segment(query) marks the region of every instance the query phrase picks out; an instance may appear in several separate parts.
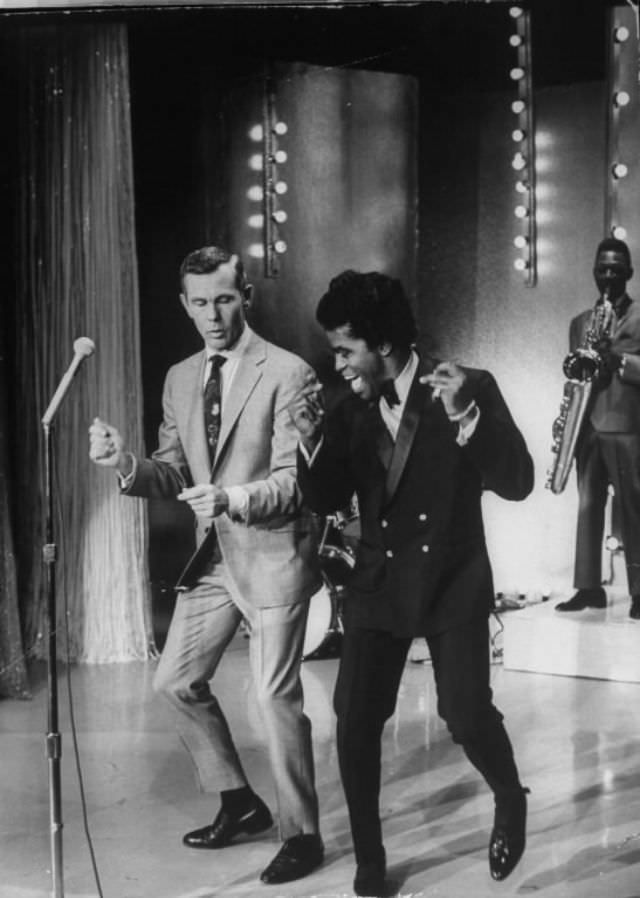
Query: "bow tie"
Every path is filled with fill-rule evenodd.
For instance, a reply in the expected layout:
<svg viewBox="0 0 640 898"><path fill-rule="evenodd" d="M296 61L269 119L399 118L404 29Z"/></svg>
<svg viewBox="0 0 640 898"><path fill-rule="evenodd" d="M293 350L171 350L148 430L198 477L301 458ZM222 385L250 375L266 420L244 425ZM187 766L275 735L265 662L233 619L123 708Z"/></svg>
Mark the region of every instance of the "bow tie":
<svg viewBox="0 0 640 898"><path fill-rule="evenodd" d="M394 383L393 379L387 379L382 383L380 391L381 395L385 400L388 406L391 408L396 405L400 405L400 401Z"/></svg>

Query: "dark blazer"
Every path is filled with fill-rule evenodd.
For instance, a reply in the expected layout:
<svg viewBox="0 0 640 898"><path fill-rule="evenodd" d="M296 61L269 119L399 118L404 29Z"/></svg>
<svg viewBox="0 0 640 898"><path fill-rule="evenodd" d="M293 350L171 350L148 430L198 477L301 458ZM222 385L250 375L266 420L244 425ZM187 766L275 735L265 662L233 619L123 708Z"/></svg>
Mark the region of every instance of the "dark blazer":
<svg viewBox="0 0 640 898"><path fill-rule="evenodd" d="M589 418L595 430L606 432L640 433L640 306L637 302L631 301L624 315L615 322L611 336L611 347L614 352L627 355L627 359L622 378L616 372L609 383L595 383L589 407ZM585 339L592 315L592 308L577 316L571 321L569 333L569 345L572 352L577 348L585 345Z"/></svg>
<svg viewBox="0 0 640 898"><path fill-rule="evenodd" d="M298 480L306 500L315 512L326 515L347 505L355 491L359 504L361 535L346 604L346 619L359 625L390 630L398 636L416 636L438 632L488 614L494 603L492 575L486 547L481 510L481 492L487 488L507 499L524 499L533 488L533 464L522 437L490 372L467 369L469 393L481 409L476 431L464 448L457 444L458 425L449 421L440 400L433 400L431 387L419 383L419 377L434 367L422 360L410 390L394 447L382 420L377 401L368 403L351 394L327 417L323 442L310 468L299 450L298 457Z"/></svg>

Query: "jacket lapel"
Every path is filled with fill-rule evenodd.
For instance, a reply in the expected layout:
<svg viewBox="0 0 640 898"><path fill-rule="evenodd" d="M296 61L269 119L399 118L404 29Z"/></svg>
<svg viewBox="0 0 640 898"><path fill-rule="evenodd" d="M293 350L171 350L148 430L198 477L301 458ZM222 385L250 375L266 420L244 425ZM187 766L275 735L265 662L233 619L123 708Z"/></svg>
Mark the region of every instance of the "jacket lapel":
<svg viewBox="0 0 640 898"><path fill-rule="evenodd" d="M237 369L234 375L230 390L223 406L221 428L212 473L215 471L239 416L256 385L262 376L262 366L266 358L265 342L253 333L244 353L239 360Z"/></svg>
<svg viewBox="0 0 640 898"><path fill-rule="evenodd" d="M181 386L183 390L183 403L179 402L180 397L176 397L178 407L182 407L185 411L185 428L186 436L183 444L188 447L189 457L189 463L195 482L199 482L206 478L205 474L209 469L209 455L204 423L203 386L206 361L206 351L199 354L190 359L191 364L187 370Z"/></svg>
<svg viewBox="0 0 640 898"><path fill-rule="evenodd" d="M409 391L396 439L390 463L388 467L385 488L385 504L389 503L394 495L399 483L412 447L421 417L425 410L433 406L432 392L429 386L420 384L419 377L433 369L430 366L419 364Z"/></svg>

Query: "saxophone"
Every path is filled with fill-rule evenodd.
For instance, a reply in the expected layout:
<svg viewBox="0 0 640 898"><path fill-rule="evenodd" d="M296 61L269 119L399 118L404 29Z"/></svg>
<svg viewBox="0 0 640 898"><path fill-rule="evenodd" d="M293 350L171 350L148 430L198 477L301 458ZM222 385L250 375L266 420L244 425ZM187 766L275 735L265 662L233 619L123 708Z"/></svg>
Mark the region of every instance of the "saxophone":
<svg viewBox="0 0 640 898"><path fill-rule="evenodd" d="M577 441L588 405L594 382L601 372L602 360L594 346L602 339L610 336L613 319L613 306L609 299L609 288L606 288L594 307L585 336L583 345L567 355L563 363L563 371L567 379L565 383L559 413L552 426L553 443L551 449L553 456L552 462L547 474L546 487L556 494L561 493L565 488L574 458Z"/></svg>

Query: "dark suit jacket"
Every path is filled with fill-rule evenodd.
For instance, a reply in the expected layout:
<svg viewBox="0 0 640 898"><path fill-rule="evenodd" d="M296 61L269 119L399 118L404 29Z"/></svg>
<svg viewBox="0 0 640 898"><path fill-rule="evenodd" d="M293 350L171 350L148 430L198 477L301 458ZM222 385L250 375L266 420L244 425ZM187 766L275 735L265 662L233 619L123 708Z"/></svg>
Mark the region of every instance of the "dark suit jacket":
<svg viewBox="0 0 640 898"><path fill-rule="evenodd" d="M450 423L439 400L433 401L431 388L419 383L419 377L434 366L422 361L408 396L395 447L381 419L377 401L369 403L350 395L328 416L322 445L310 468L300 451L298 457L298 479L306 500L315 511L323 515L346 506L354 492L358 495L361 535L346 605L346 619L359 625L390 630L401 637L431 634L488 614L494 603L492 575L487 553L481 510L482 489L490 489L506 499L524 499L533 487L533 464L523 439L512 418L491 373L469 369L469 394L480 407L480 418L473 436L464 448L457 444L458 425Z"/></svg>
<svg viewBox="0 0 640 898"><path fill-rule="evenodd" d="M608 384L594 383L588 414L592 425L596 431L627 433L640 433L640 305L632 300L625 313L614 325L611 337L611 349L618 354L626 354L627 360L622 379L616 372ZM586 332L591 320L592 308L575 317L570 324L569 338L570 352L584 345Z"/></svg>

